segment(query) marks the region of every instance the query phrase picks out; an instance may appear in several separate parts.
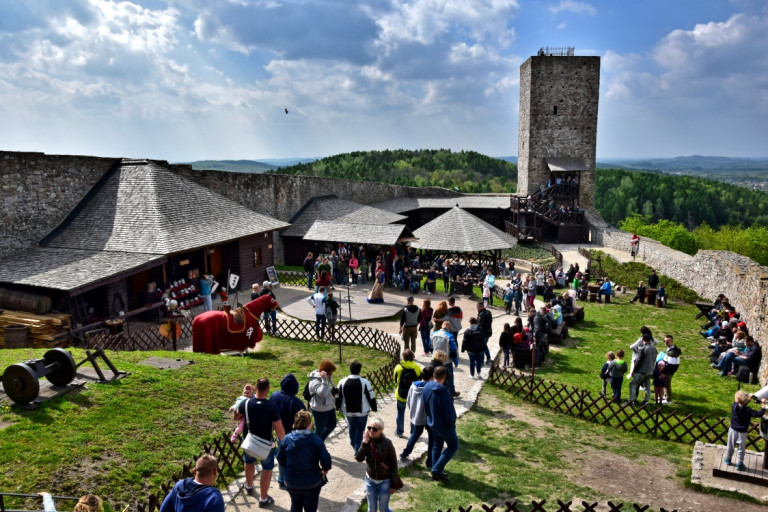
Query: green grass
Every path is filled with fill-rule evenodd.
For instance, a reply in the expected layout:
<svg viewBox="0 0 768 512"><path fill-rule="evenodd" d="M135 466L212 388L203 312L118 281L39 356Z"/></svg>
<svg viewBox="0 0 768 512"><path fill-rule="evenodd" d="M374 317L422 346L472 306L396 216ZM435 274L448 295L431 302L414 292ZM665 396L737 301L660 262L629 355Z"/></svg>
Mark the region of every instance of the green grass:
<svg viewBox="0 0 768 512"><path fill-rule="evenodd" d="M81 496L86 490L104 497L118 510L155 490L201 451L203 443L219 432L228 431L236 426L227 410L241 392L243 384L264 376L270 379L273 391L279 389L279 382L286 373L293 372L303 387L307 375L324 358L339 363L338 345L264 338L260 351L249 357L231 357L183 352L109 352L108 356L119 370L131 372L128 377L109 384L88 384L86 389L44 402L37 411L27 411L0 404L0 423L10 424L0 431L0 488L5 492L33 493L45 490L58 495ZM370 349L344 345L343 361L334 377L335 382L348 374L349 361L357 360L363 363L363 374L389 362L388 354ZM29 359L41 358L45 350L0 350L0 368ZM186 359L194 363L180 370L160 370L140 363L151 356ZM83 350L71 349L76 362L85 358Z"/></svg>
<svg viewBox="0 0 768 512"><path fill-rule="evenodd" d="M628 302L634 295L628 291L625 295L613 296L611 304L584 302L579 303L585 307L585 320L569 330L570 338L565 342L575 344L570 348L556 348L548 355L553 361L551 368L544 368L536 372L538 376L599 393L601 385L599 371L609 350L624 349L628 365L632 359L629 346L640 337L640 328L644 325L651 329L655 338L661 342L657 350L664 350L663 339L665 334L673 335L676 345L682 349L681 366L674 378L673 389L673 404L666 408L694 414L727 417L738 384L733 377L721 378L709 365L709 341L699 335L701 319L696 320L697 307L678 302L670 302L667 308L659 308L645 304ZM628 380L624 381L622 399L628 398ZM760 387L742 384L742 388L754 393Z"/></svg>
<svg viewBox="0 0 768 512"><path fill-rule="evenodd" d="M552 504L557 499L565 501L576 500L625 503L624 509L632 508L624 497L611 495L586 485L575 482L574 476L581 473L584 465L604 459L603 454L612 454L636 461L643 465L652 463L651 457L663 458L674 466L676 475L681 481L690 481L691 447L684 445L621 432L611 428L591 424L535 406L523 404L519 398L490 386L485 386L472 410L458 421L457 428L460 444L460 450L446 468L451 480L448 485L431 481L422 459L400 473L408 487L407 493L395 493L392 508L399 511L420 512L427 510L458 510L458 506L479 508L480 503L502 505L506 501L519 500L524 503L545 499ZM519 510L531 510L530 506L518 505ZM744 498L733 494L729 497ZM522 419L521 414L531 417Z"/></svg>

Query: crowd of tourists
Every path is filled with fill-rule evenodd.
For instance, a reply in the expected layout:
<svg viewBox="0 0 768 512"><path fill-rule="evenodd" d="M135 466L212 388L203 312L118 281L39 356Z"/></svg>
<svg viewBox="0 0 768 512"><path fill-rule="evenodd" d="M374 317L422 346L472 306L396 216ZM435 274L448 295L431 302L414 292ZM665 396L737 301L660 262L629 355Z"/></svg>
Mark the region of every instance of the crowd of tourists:
<svg viewBox="0 0 768 512"><path fill-rule="evenodd" d="M706 314L707 322L701 325L702 330L698 333L707 340L711 349L710 360L712 368L716 369L723 378L734 374L741 382L750 382L749 374L757 375L762 357L762 350L759 344L749 333L748 325L741 318L740 314L724 294L720 294Z"/></svg>

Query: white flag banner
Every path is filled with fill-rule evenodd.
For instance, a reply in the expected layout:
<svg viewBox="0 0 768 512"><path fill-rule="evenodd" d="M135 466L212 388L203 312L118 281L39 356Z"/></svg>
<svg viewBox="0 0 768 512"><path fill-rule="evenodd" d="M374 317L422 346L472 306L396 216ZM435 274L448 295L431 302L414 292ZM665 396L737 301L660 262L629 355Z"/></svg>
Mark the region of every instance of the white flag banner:
<svg viewBox="0 0 768 512"><path fill-rule="evenodd" d="M237 285L239 281L239 276L235 274L230 274L229 283L229 289L236 289Z"/></svg>

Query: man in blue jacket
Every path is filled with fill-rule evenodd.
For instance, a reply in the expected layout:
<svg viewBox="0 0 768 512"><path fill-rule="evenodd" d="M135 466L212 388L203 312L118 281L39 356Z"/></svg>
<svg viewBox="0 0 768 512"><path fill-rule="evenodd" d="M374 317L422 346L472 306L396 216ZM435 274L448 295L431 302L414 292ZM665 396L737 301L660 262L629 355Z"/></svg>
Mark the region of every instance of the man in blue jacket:
<svg viewBox="0 0 768 512"><path fill-rule="evenodd" d="M304 402L296 396L299 390L299 385L298 381L294 375L289 373L281 381L281 390L273 393L270 398L270 402L276 406L280 414L282 424L286 435L292 431L293 427L293 423L297 412L305 409ZM285 468L278 464L278 484L281 489L285 489L284 476ZM280 443L276 456L279 458Z"/></svg>
<svg viewBox="0 0 768 512"><path fill-rule="evenodd" d="M432 457L433 465L431 469L432 479L444 482L448 482L448 477L444 471L446 465L458 450L459 444L456 429L456 414L453 403L453 398L444 384L447 376L447 369L443 366L437 366L434 372L434 381L427 382L422 393L426 411L427 425L434 437L434 443L432 449ZM442 450L445 442L446 448Z"/></svg>
<svg viewBox="0 0 768 512"><path fill-rule="evenodd" d="M221 492L214 486L218 473L217 460L213 455L205 454L197 459L193 473L195 477L189 477L179 481L165 498L160 508L160 512L224 512L225 508Z"/></svg>

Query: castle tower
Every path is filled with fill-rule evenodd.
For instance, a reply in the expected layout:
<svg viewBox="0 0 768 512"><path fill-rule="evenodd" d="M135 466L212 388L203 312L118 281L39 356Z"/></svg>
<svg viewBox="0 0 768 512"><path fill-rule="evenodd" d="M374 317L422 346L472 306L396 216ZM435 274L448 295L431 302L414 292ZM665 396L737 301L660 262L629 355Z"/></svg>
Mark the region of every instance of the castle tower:
<svg viewBox="0 0 768 512"><path fill-rule="evenodd" d="M578 179L578 205L582 208L594 208L594 179L600 72L600 57L573 56L573 47L565 48L542 48L537 55L529 58L520 66L520 101L518 151L518 183L517 194L524 196L537 192L548 182L550 175L557 177L570 175Z"/></svg>

